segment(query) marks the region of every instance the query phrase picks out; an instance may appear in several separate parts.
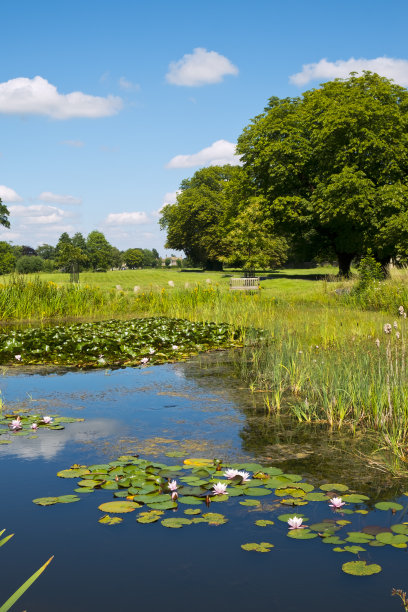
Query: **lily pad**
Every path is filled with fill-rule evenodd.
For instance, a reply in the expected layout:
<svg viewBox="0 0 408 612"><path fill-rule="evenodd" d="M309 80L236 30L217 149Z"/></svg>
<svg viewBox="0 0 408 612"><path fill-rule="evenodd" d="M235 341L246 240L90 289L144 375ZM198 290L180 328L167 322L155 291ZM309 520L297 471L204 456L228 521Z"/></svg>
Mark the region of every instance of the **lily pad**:
<svg viewBox="0 0 408 612"><path fill-rule="evenodd" d="M103 524L112 525L118 524L124 520L120 517L111 517L110 515L106 515L99 519L99 522Z"/></svg>
<svg viewBox="0 0 408 612"><path fill-rule="evenodd" d="M327 483L329 484L324 484L320 486L320 489L324 491L333 491L344 492L350 489L349 488L349 487L343 484L336 483L332 484L333 483Z"/></svg>
<svg viewBox="0 0 408 612"><path fill-rule="evenodd" d="M371 564L367 565L366 561L351 561L343 564L342 569L345 573L357 576L366 576L375 574L380 573L382 569L380 565L376 564Z"/></svg>
<svg viewBox="0 0 408 612"><path fill-rule="evenodd" d="M90 474L90 471L86 468L72 468L68 469L62 470L57 473L57 476L63 478L74 478L81 477L86 474Z"/></svg>
<svg viewBox="0 0 408 612"><path fill-rule="evenodd" d="M397 548L407 548L408 537L402 534L397 534L395 535L389 532L385 532L377 534L376 539L380 542L390 545Z"/></svg>
<svg viewBox="0 0 408 612"><path fill-rule="evenodd" d="M201 513L201 511L200 509L186 508L188 509L184 510L184 514L189 515L197 515Z"/></svg>
<svg viewBox="0 0 408 612"><path fill-rule="evenodd" d="M220 525L224 524L229 521L228 520L224 515L217 513L213 513L209 512L211 513L206 513L202 515L202 518L207 521L209 525Z"/></svg>
<svg viewBox="0 0 408 612"><path fill-rule="evenodd" d="M240 501L239 504L243 506L252 507L260 506L260 502L259 500L247 499L246 500Z"/></svg>
<svg viewBox="0 0 408 612"><path fill-rule="evenodd" d="M178 518L170 518L164 519L160 522L164 527L173 528L181 528L185 525L189 525L193 523L190 519L180 518L182 517Z"/></svg>
<svg viewBox="0 0 408 612"><path fill-rule="evenodd" d="M269 520L265 519L262 519L255 521L255 525L261 527L266 527L272 525L274 525L274 521Z"/></svg>
<svg viewBox="0 0 408 612"><path fill-rule="evenodd" d="M114 501L104 503L99 506L99 509L104 512L111 513L127 513L133 511L140 506L132 501L124 500Z"/></svg>
<svg viewBox="0 0 408 612"><path fill-rule="evenodd" d="M323 493L319 492L310 492L308 493L307 493L304 499L310 501L328 501L329 499L327 495Z"/></svg>
<svg viewBox="0 0 408 612"><path fill-rule="evenodd" d="M408 535L408 524L398 524L391 526L391 529L394 533Z"/></svg>
<svg viewBox="0 0 408 612"><path fill-rule="evenodd" d="M264 553L270 552L271 548L275 547L274 546L273 544L266 542L263 542L259 543L252 543L242 544L241 547L243 550L250 551L254 551Z"/></svg>
<svg viewBox="0 0 408 612"><path fill-rule="evenodd" d="M318 534L311 531L310 529L305 528L303 529L295 529L288 531L287 536L293 539L299 539L303 540L310 539L318 537Z"/></svg>
<svg viewBox="0 0 408 612"><path fill-rule="evenodd" d="M345 501L351 503L355 503L360 504L358 503L363 503L370 499L367 496L358 494L347 494L343 496L342 497L343 501Z"/></svg>
<svg viewBox="0 0 408 612"><path fill-rule="evenodd" d="M41 497L43 498L39 498L32 500L34 504L42 506L54 505L54 504L58 503L58 498L56 497Z"/></svg>
<svg viewBox="0 0 408 612"><path fill-rule="evenodd" d="M403 507L401 504L393 502L379 502L375 504L375 508L379 510L387 511L388 510L393 510L398 511L403 509Z"/></svg>

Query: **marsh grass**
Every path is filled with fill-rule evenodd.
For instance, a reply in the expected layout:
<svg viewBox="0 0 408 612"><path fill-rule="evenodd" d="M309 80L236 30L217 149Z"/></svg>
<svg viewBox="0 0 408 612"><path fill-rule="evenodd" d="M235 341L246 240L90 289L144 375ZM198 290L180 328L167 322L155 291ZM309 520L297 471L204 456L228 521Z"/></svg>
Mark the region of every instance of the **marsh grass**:
<svg viewBox="0 0 408 612"><path fill-rule="evenodd" d="M166 316L200 322L207 321L231 324L240 330L245 340L245 348L234 355L236 372L251 390L262 392L265 399L265 409L272 414L290 413L301 423L326 423L333 428L345 427L354 432L358 429L377 432L378 444L404 460L408 452L408 375L406 371L407 340L406 319L398 318L398 329L385 334L382 327L398 317L398 306L408 307L408 296L401 284L408 276L407 271L399 271L379 290L394 297L375 304L388 304L390 316L371 308L372 301L361 307L362 296L357 299L352 292L354 281L346 283L305 280L299 277L265 280L265 289L255 294L228 291L227 278L210 284L200 282L186 288L159 285L134 292L83 285L57 284L42 278L11 277L0 288L0 312L3 320L59 320L64 317L91 319ZM257 340L251 329L264 330L262 341ZM334 291L350 287L351 294ZM171 272L158 271L169 279ZM378 337L380 346L375 345Z"/></svg>

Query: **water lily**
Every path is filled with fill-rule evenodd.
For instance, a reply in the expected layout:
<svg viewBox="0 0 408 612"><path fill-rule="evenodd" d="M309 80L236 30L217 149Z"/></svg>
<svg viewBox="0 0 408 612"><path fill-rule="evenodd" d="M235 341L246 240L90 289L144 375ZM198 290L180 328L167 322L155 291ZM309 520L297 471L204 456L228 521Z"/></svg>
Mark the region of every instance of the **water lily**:
<svg viewBox="0 0 408 612"><path fill-rule="evenodd" d="M176 501L178 497L178 492L176 491L172 491L171 497L172 501Z"/></svg>
<svg viewBox="0 0 408 612"><path fill-rule="evenodd" d="M22 357L21 355L15 355L15 359L18 361L21 361Z"/></svg>
<svg viewBox="0 0 408 612"><path fill-rule="evenodd" d="M294 517L288 519L289 530L297 529L301 529L305 527L302 525L303 521L304 520L300 517L294 516Z"/></svg>
<svg viewBox="0 0 408 612"><path fill-rule="evenodd" d="M221 495L226 494L227 484L224 484L220 482L218 482L218 483L214 485L212 491L214 495Z"/></svg>
<svg viewBox="0 0 408 612"><path fill-rule="evenodd" d="M14 430L18 430L22 429L21 420L20 416L17 416L17 418L12 420L10 424L11 429Z"/></svg>
<svg viewBox="0 0 408 612"><path fill-rule="evenodd" d="M252 479L250 479L250 474L247 472L243 470L239 471L238 470L238 475L242 477L242 482L248 482Z"/></svg>
<svg viewBox="0 0 408 612"><path fill-rule="evenodd" d="M236 469L229 468L224 472L223 476L228 479L231 479L238 475L239 475L239 471Z"/></svg>
<svg viewBox="0 0 408 612"><path fill-rule="evenodd" d="M331 498L329 506L334 509L338 509L345 505L345 502L343 502L341 497L334 497L332 498Z"/></svg>
<svg viewBox="0 0 408 612"><path fill-rule="evenodd" d="M144 364L148 363L149 359L150 358L145 357L143 358L139 361L143 364Z"/></svg>
<svg viewBox="0 0 408 612"><path fill-rule="evenodd" d="M156 349L150 348L149 349L149 354L153 355L156 351L154 350Z"/></svg>
<svg viewBox="0 0 408 612"><path fill-rule="evenodd" d="M30 427L32 427L30 428L35 431L39 428L38 427L37 423L32 423Z"/></svg>
<svg viewBox="0 0 408 612"><path fill-rule="evenodd" d="M178 350L179 346L177 345L173 345L172 348L174 350Z"/></svg>
<svg viewBox="0 0 408 612"><path fill-rule="evenodd" d="M176 480L172 480L168 482L168 487L170 491L176 491L178 487L177 481Z"/></svg>
<svg viewBox="0 0 408 612"><path fill-rule="evenodd" d="M46 424L50 424L53 420L52 417L48 416L44 416L43 418L43 422Z"/></svg>

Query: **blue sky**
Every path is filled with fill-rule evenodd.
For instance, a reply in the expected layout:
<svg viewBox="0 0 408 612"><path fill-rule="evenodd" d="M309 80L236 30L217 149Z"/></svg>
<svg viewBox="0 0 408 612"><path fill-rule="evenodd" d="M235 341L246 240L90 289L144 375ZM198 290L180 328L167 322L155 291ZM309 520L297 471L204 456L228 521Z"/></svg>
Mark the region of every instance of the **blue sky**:
<svg viewBox="0 0 408 612"><path fill-rule="evenodd" d="M295 96L331 78L346 76L352 70L372 69L408 87L408 54L406 34L408 7L407 1L295 1L286 4L270 0L208 0L204 2L157 0L149 3L127 0L52 0L14 0L1 5L0 117L0 196L10 209L11 230L0 229L0 239L33 246L46 242L55 245L61 232L89 234L94 228L104 232L110 242L121 249L133 247L156 248L164 255L165 234L157 226L159 211L165 201L172 201L181 181L206 164L239 162L234 155L235 141L249 120L261 112L270 96Z"/></svg>

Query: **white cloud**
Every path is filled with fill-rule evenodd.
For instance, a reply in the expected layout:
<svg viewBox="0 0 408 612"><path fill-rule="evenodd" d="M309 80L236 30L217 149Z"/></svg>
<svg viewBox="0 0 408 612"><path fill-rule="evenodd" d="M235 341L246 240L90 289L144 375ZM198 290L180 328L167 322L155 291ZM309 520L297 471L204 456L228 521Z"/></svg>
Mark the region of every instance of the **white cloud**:
<svg viewBox="0 0 408 612"><path fill-rule="evenodd" d="M203 149L197 153L188 155L178 155L172 158L166 165L167 168L185 168L197 166L206 166L223 165L227 164L236 165L240 165L240 158L235 154L236 148L236 144L223 140L218 140L210 146Z"/></svg>
<svg viewBox="0 0 408 612"><path fill-rule="evenodd" d="M70 214L57 207L44 205L32 205L28 206L20 205L13 205L9 207L10 215L11 219L19 218L20 222L25 225L49 225L59 223L65 220L66 217L70 217Z"/></svg>
<svg viewBox="0 0 408 612"><path fill-rule="evenodd" d="M345 78L349 76L349 73L354 71L360 73L365 70L377 73L382 76L392 79L401 86L408 87L408 60L382 57L371 59L359 59L351 58L347 60L339 60L332 62L322 59L318 62L303 65L301 72L294 74L290 76L290 82L298 86L302 86L314 80L329 80L337 78Z"/></svg>
<svg viewBox="0 0 408 612"><path fill-rule="evenodd" d="M77 140L64 140L66 141L62 141L62 144L72 147L78 148L83 147L85 143L83 141Z"/></svg>
<svg viewBox="0 0 408 612"><path fill-rule="evenodd" d="M167 204L173 204L176 202L177 196L180 192L180 190L176 190L178 191L164 193L166 194L164 195L163 200L163 206Z"/></svg>
<svg viewBox="0 0 408 612"><path fill-rule="evenodd" d="M50 192L42 192L37 199L44 202L57 204L64 205L77 205L82 203L82 200L71 195L67 195L57 194Z"/></svg>
<svg viewBox="0 0 408 612"><path fill-rule="evenodd" d="M56 87L40 76L36 76L32 79L21 77L0 83L0 113L22 115L29 114L50 116L55 119L86 118L98 118L117 114L122 108L122 98L112 96L104 97L91 96L78 91L67 94L60 94Z"/></svg>
<svg viewBox="0 0 408 612"><path fill-rule="evenodd" d="M221 82L225 75L238 75L238 68L231 63L226 57L214 51L208 51L204 48L195 48L192 54L186 54L178 61L171 62L166 77L167 82L174 85L187 86L199 86Z"/></svg>
<svg viewBox="0 0 408 612"><path fill-rule="evenodd" d="M4 185L0 185L0 198L4 203L11 202L19 202L23 201L23 198L17 194L14 190Z"/></svg>
<svg viewBox="0 0 408 612"><path fill-rule="evenodd" d="M145 212L124 212L122 213L110 213L106 218L104 222L107 225L115 225L119 226L124 225L137 225L144 224L149 222L149 218Z"/></svg>
<svg viewBox="0 0 408 612"><path fill-rule="evenodd" d="M137 90L137 92L140 88L141 87L137 84L133 83L124 77L122 77L124 76L120 77L118 83L120 88L124 90Z"/></svg>

